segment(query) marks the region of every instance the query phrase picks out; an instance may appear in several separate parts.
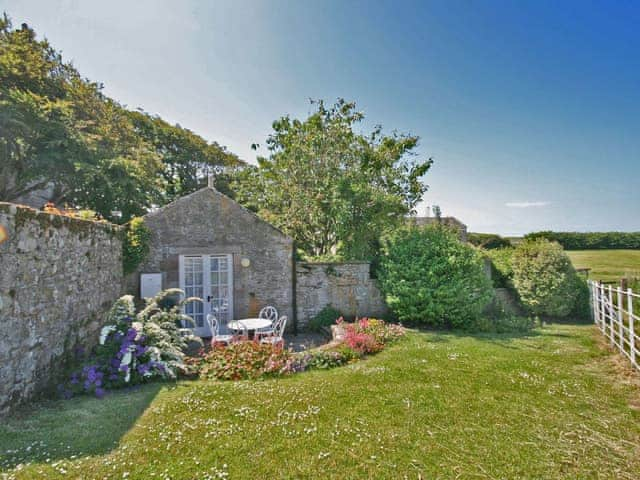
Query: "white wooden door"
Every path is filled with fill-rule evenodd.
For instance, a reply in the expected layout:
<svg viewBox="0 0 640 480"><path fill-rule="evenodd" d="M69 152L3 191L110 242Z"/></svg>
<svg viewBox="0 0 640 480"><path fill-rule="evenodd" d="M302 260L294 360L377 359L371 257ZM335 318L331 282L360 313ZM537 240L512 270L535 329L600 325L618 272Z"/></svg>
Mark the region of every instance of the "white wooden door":
<svg viewBox="0 0 640 480"><path fill-rule="evenodd" d="M189 315L194 321L194 334L203 337L210 337L211 333L206 320L206 315L213 312L220 324L220 333L226 333L228 321L233 319L233 280L232 255L180 255L179 264L180 287L184 290L187 297L193 296L201 298L203 302L191 302L185 306L185 314Z"/></svg>
<svg viewBox="0 0 640 480"><path fill-rule="evenodd" d="M221 334L229 333L227 326L228 322L233 319L233 286L232 255L208 255L208 271L209 273L205 300L209 312L213 312L219 322Z"/></svg>

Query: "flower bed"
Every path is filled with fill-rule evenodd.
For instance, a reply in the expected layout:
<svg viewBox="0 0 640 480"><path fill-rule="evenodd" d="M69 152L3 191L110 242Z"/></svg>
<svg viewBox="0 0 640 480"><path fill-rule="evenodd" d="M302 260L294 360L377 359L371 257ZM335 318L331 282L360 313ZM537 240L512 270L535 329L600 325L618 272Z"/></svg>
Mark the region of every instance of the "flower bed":
<svg viewBox="0 0 640 480"><path fill-rule="evenodd" d="M101 398L107 390L125 387L143 383L155 378L174 379L186 371L183 351L186 346L187 338L180 334L181 321L191 320L180 312L180 307L184 302L197 300L191 299L176 303L171 300L184 294L179 290L168 290L149 300L145 308L136 314L133 297L127 295L118 299L107 315L107 325L102 328L98 346L88 355L78 358L82 366L72 372L68 382L58 387L61 395L67 398L79 393L91 393Z"/></svg>
<svg viewBox="0 0 640 480"><path fill-rule="evenodd" d="M366 355L374 354L384 349L387 344L403 336L406 330L400 325L386 323L382 320L362 318L354 323L346 323L340 317L336 324L345 331L343 340L334 342L327 347L305 352L296 353L276 345L251 342L234 343L228 346L217 346L208 352L203 352L197 357L187 361L191 375L206 379L231 380L252 379L287 375L314 369L327 369L337 367L356 360Z"/></svg>

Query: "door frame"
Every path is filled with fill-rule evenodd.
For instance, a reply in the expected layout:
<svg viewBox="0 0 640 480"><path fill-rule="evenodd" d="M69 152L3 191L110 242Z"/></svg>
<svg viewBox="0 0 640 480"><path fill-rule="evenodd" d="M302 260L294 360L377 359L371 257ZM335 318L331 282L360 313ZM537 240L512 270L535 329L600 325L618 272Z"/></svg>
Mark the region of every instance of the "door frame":
<svg viewBox="0 0 640 480"><path fill-rule="evenodd" d="M228 270L228 288L229 293L228 320L234 320L234 275L233 254L219 253L200 253L196 254L179 254L179 288L185 292L185 275L184 262L185 258L197 257L202 259L203 278L202 285L203 296L202 300L203 304L203 312L204 318L203 327L191 327L195 334L201 337L208 337L212 335L206 321L206 315L210 313L212 307L211 302L207 300L211 291L211 257L225 257L227 260Z"/></svg>

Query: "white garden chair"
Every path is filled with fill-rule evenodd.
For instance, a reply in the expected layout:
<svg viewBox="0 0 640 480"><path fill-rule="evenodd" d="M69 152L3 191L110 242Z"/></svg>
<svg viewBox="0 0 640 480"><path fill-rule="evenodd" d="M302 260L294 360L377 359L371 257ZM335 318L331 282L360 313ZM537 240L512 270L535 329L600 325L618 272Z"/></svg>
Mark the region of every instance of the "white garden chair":
<svg viewBox="0 0 640 480"><path fill-rule="evenodd" d="M256 337L272 336L275 332L274 333L275 326L278 320L278 313L276 308L272 306L266 306L261 309L258 316L261 319L266 319L271 322L271 326L266 328L258 329L255 333Z"/></svg>
<svg viewBox="0 0 640 480"><path fill-rule="evenodd" d="M261 309L259 313L259 318L263 319L267 319L273 322L274 324L278 319L278 313L276 308L272 306L266 306Z"/></svg>
<svg viewBox="0 0 640 480"><path fill-rule="evenodd" d="M207 322L211 332L211 345L214 346L220 343L229 345L233 339L233 335L227 334L220 335L219 330L219 324L218 320L215 315L209 313L206 317Z"/></svg>
<svg viewBox="0 0 640 480"><path fill-rule="evenodd" d="M261 343L269 343L275 345L280 345L284 348L284 333L286 325L288 319L287 316L283 316L274 324L273 334L265 337L260 340Z"/></svg>

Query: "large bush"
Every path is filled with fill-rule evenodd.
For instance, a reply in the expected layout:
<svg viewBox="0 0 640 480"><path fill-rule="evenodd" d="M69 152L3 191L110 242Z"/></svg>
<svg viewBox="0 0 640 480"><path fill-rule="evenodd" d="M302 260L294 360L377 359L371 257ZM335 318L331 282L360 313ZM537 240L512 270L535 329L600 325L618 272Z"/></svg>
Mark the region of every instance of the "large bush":
<svg viewBox="0 0 640 480"><path fill-rule="evenodd" d="M483 261L479 253L472 247L459 241L456 235L448 230L437 226L424 228L409 228L397 232L385 242L385 254L381 260L379 278L388 305L400 321L436 326L457 327L468 327L481 313L491 300L493 294L490 281L483 271Z"/></svg>
<svg viewBox="0 0 640 480"><path fill-rule="evenodd" d="M523 306L531 313L537 315L557 317L564 317L574 313L582 313L584 309L584 304L588 299L588 293L585 294L586 285L584 280L578 276L569 258L558 243L548 241L544 239L527 240L518 245L513 254L511 261L513 272L513 285Z"/></svg>
<svg viewBox="0 0 640 480"><path fill-rule="evenodd" d="M155 297L148 299L145 308L136 314L132 295L126 295L117 300L106 316L107 323L101 330L99 344L82 360L82 366L72 372L70 380L67 385L58 386L63 396L68 397L76 393L92 393L101 398L109 390L146 382L155 378L175 379L179 373L185 372L184 353L188 339L179 332L182 321L192 322L192 320L181 313L181 306L188 301L199 301L199 299L188 299L168 306L167 297L183 294L174 288L160 293Z"/></svg>

